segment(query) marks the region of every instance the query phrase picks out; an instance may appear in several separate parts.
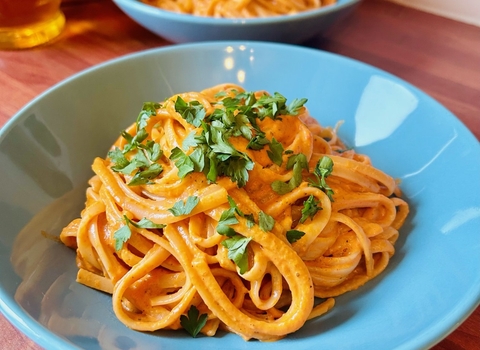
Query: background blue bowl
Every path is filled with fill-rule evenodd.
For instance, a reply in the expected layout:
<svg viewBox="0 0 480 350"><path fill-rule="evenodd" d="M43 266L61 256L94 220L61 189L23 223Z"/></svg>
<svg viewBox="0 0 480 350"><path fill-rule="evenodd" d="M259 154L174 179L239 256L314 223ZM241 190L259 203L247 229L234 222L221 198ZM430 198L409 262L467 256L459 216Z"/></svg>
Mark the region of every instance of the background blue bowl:
<svg viewBox="0 0 480 350"><path fill-rule="evenodd" d="M292 15L263 18L239 19L233 19L193 16L194 15L181 14L163 10L143 3L137 0L113 0L120 9L139 24L154 33L174 43L180 43L217 40L251 40L293 43L301 43L327 30L334 23L344 18L361 0L337 0L336 4L323 7L313 10Z"/></svg>

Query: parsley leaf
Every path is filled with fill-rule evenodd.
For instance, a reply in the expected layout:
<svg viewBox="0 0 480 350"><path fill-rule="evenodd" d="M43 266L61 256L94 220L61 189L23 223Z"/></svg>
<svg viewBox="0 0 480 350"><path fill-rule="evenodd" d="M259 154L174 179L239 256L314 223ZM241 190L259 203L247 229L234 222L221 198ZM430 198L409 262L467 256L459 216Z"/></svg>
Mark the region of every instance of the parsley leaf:
<svg viewBox="0 0 480 350"><path fill-rule="evenodd" d="M253 107L258 109L258 114L260 119L268 117L275 119L280 115L297 115L300 108L308 101L305 98L301 99L296 99L291 102L287 107L286 102L287 100L284 96L277 92L272 95L265 95L259 98L253 106Z"/></svg>
<svg viewBox="0 0 480 350"><path fill-rule="evenodd" d="M290 192L301 184L302 180L302 172L305 168L308 172L308 163L307 159L305 155L301 153L294 155L292 155L288 158L286 166L287 170L293 169L293 174L291 178L287 184L283 182L278 180L274 181L271 185L272 189L278 194L283 195Z"/></svg>
<svg viewBox="0 0 480 350"><path fill-rule="evenodd" d="M136 136L131 136L130 134L125 131L122 132L121 136L126 139L128 143L125 146L122 153L126 153L135 149L148 137L148 134L145 129L139 129L135 135Z"/></svg>
<svg viewBox="0 0 480 350"><path fill-rule="evenodd" d="M247 246L251 239L250 237L245 237L237 234L223 241L222 240L222 245L228 249L228 258L232 259L236 264L239 268L240 274L245 273L248 269L248 253Z"/></svg>
<svg viewBox="0 0 480 350"><path fill-rule="evenodd" d="M115 251L118 251L122 249L124 243L128 241L131 236L131 230L128 223L127 223L119 229L114 233L115 245L114 244Z"/></svg>
<svg viewBox="0 0 480 350"><path fill-rule="evenodd" d="M200 102L196 101L187 102L183 100L179 95L175 102L175 109L182 117L184 119L189 123L195 126L195 127L199 127L204 119L206 115L206 111L204 107Z"/></svg>
<svg viewBox="0 0 480 350"><path fill-rule="evenodd" d="M224 235L230 237L234 236L237 233L228 225L233 225L239 223L239 222L235 215L236 208L232 207L231 208L222 212L220 219L217 226L217 232L222 235Z"/></svg>
<svg viewBox="0 0 480 350"><path fill-rule="evenodd" d="M155 162L162 157L163 153L159 145L152 140L148 140L144 143L148 135L145 129L149 119L152 115L156 115L156 110L161 107L160 104L152 102L146 102L137 118L136 125L137 131L134 137L124 130L121 135L127 142L122 151L116 148L106 154L114 163L111 168L114 171L129 175L136 171L132 179L128 184L130 186L148 184L163 171L163 167ZM138 151L131 160L128 160L125 154L136 149Z"/></svg>
<svg viewBox="0 0 480 350"><path fill-rule="evenodd" d="M122 151L117 147L115 147L115 149L108 152L107 156L116 164L111 168L115 171L119 171L127 167L130 163L127 159Z"/></svg>
<svg viewBox="0 0 480 350"><path fill-rule="evenodd" d="M166 225L162 224L157 224L148 219L144 217L141 220L136 223L128 219L129 223L138 228L151 229L161 229L166 227Z"/></svg>
<svg viewBox="0 0 480 350"><path fill-rule="evenodd" d="M310 216L311 220L319 210L322 210L322 207L318 205L319 201L312 195L310 195L306 201L304 201L302 210L301 211L302 215L300 221L300 223L304 223Z"/></svg>
<svg viewBox="0 0 480 350"><path fill-rule="evenodd" d="M247 225L250 229L255 223L255 222L253 214L246 214L241 211L231 196L227 196L228 201L231 208L235 209L235 211L238 215L247 220Z"/></svg>
<svg viewBox="0 0 480 350"><path fill-rule="evenodd" d="M257 111L258 116L261 120L267 117L274 119L280 114L279 111L284 111L285 109L286 98L282 95L275 91L274 95L265 95L261 96L258 100L253 106Z"/></svg>
<svg viewBox="0 0 480 350"><path fill-rule="evenodd" d="M314 174L316 177L316 181L310 179L309 183L311 186L316 187L324 191L332 202L334 201L333 196L334 192L327 183L326 178L333 172L333 168L334 164L332 159L327 156L323 156L317 163L314 170Z"/></svg>
<svg viewBox="0 0 480 350"><path fill-rule="evenodd" d="M137 129L139 130L145 128L147 124L148 119L152 116L156 115L156 110L160 108L161 107L159 103L153 102L145 102L143 105L142 109L137 118L136 125L137 123Z"/></svg>
<svg viewBox="0 0 480 350"><path fill-rule="evenodd" d="M152 229L161 229L167 226L163 224L157 224L146 218L141 219L138 223L131 220L125 215L122 216L126 224L123 226L114 233L115 245L115 250L118 251L122 249L124 243L128 241L131 236L132 232L131 233L130 225L131 225L137 228Z"/></svg>
<svg viewBox="0 0 480 350"><path fill-rule="evenodd" d="M178 176L182 179L187 175L195 170L194 164L190 157L185 154L180 148L176 147L171 151L170 160L174 161L176 166L178 169Z"/></svg>
<svg viewBox="0 0 480 350"><path fill-rule="evenodd" d="M247 146L247 148L254 150L259 150L263 149L265 145L270 144L270 141L266 138L264 133L263 132L261 133L256 133L258 134L251 138Z"/></svg>
<svg viewBox="0 0 480 350"><path fill-rule="evenodd" d="M220 163L220 169L223 174L231 178L232 181L237 183L238 186L241 187L245 186L249 178L248 171L253 169L255 163L252 161L245 154L246 158L242 156L235 157L231 157L227 167L224 163Z"/></svg>
<svg viewBox="0 0 480 350"><path fill-rule="evenodd" d="M241 211L231 196L227 196L230 207L229 209L224 211L221 216L217 226L217 232L222 235L230 237L234 236L236 233L236 231L228 225L233 225L239 223L239 222L235 215L236 214L243 218L247 220L247 227L251 228L254 226L255 222L253 214L246 214ZM269 226L266 223L264 227ZM269 217L266 213L265 215Z"/></svg>
<svg viewBox="0 0 480 350"><path fill-rule="evenodd" d="M298 114L300 109L307 101L306 97L301 99L294 99L289 105L286 110L286 113L294 116Z"/></svg>
<svg viewBox="0 0 480 350"><path fill-rule="evenodd" d="M136 173L128 184L128 185L132 186L136 185L147 184L151 183L151 180L155 178L163 171L163 167L159 164L158 163L154 163L149 166L144 169L146 170L140 170Z"/></svg>
<svg viewBox="0 0 480 350"><path fill-rule="evenodd" d="M259 224L260 228L264 231L270 231L273 229L274 225L275 222L273 217L267 214L266 214L262 211L260 211L259 214Z"/></svg>
<svg viewBox="0 0 480 350"><path fill-rule="evenodd" d="M193 305L192 305L189 310L187 314L189 316L181 315L180 318L180 324L191 336L195 338L204 326L205 326L208 316L207 314L199 314L199 310Z"/></svg>
<svg viewBox="0 0 480 350"><path fill-rule="evenodd" d="M138 145L138 148L140 148L144 150L146 155L147 155L151 162L156 162L163 154L163 152L160 147L160 144L156 143L152 140L147 140L146 144L142 144Z"/></svg>
<svg viewBox="0 0 480 350"><path fill-rule="evenodd" d="M181 200L177 201L172 208L167 209L175 216L187 215L191 213L192 211L200 201L200 198L196 196L189 196L186 200L185 202Z"/></svg>
<svg viewBox="0 0 480 350"><path fill-rule="evenodd" d="M274 164L281 166L283 161L282 157L284 150L283 145L274 138L273 138L269 145L270 150L267 150L267 154Z"/></svg>
<svg viewBox="0 0 480 350"><path fill-rule="evenodd" d="M196 130L192 130L184 139L182 143L182 149L185 151L189 149L189 147L196 147L198 144L196 140Z"/></svg>
<svg viewBox="0 0 480 350"><path fill-rule="evenodd" d="M148 184L151 180L155 178L163 171L163 167L157 163L151 163L142 151L138 151L131 161L128 161L123 152L116 148L108 153L108 157L110 157L115 164L111 168L115 171L128 175L132 174L136 170L138 170L128 184L131 186L135 185ZM160 157L160 151L154 157Z"/></svg>
<svg viewBox="0 0 480 350"><path fill-rule="evenodd" d="M293 230L288 230L286 233L286 237L289 242L292 243L296 242L297 241L305 235L305 232L299 230L295 230L291 229Z"/></svg>

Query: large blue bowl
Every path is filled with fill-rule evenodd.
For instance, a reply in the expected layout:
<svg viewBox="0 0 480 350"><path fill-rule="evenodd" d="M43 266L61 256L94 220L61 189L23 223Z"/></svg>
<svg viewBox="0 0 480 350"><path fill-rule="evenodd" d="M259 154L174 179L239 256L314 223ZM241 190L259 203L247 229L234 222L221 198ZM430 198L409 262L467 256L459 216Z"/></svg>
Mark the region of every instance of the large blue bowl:
<svg viewBox="0 0 480 350"><path fill-rule="evenodd" d="M334 23L343 19L361 0L337 0L336 4L326 6L313 10L292 15L263 18L235 19L204 17L176 13L160 9L143 3L138 0L113 0L120 9L139 24L154 33L174 43L180 43L217 40L251 40L290 43L301 43L325 31Z"/></svg>
<svg viewBox="0 0 480 350"><path fill-rule="evenodd" d="M0 309L13 324L46 349L219 349L286 350L317 349L425 349L438 342L463 321L480 302L480 144L459 120L437 102L409 84L383 71L350 59L316 50L281 44L233 41L179 45L143 52L118 59L84 71L50 89L27 105L2 128L0 135ZM75 252L55 240L63 226L78 215L84 204L87 181L92 174L90 166L95 156L103 156L122 130L136 119L143 102L155 100L160 101L176 92L198 90L224 82L238 83L248 90L263 89L284 94L288 99L307 97L309 110L324 126L332 126L343 119L340 135L349 145L370 156L375 166L398 178L412 212L401 233L393 259L383 274L360 289L339 297L333 310L324 316L308 322L297 332L275 343L245 342L234 334L221 333L212 338L202 336L194 339L182 331L137 332L128 329L113 315L110 296L76 283Z"/></svg>

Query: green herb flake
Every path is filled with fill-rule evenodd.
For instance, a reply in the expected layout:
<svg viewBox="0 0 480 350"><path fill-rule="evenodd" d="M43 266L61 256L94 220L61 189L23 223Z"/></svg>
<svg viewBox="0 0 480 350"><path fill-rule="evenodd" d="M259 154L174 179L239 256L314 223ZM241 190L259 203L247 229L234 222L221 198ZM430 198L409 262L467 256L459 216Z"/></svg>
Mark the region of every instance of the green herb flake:
<svg viewBox="0 0 480 350"><path fill-rule="evenodd" d="M131 225L137 228L146 229L162 229L167 226L163 224L157 224L146 218L142 218L140 221L136 222L132 221L125 215L123 215L123 220L125 221L125 225L124 225L119 229L113 235L115 242L114 246L116 251L118 251L122 249L124 243L130 239L132 232L130 226Z"/></svg>
<svg viewBox="0 0 480 350"><path fill-rule="evenodd" d="M275 164L279 166L281 166L283 161L282 157L284 150L284 149L283 145L274 138L273 138L269 145L269 150L267 150L267 154L270 159Z"/></svg>
<svg viewBox="0 0 480 350"><path fill-rule="evenodd" d="M236 208L235 210L234 206L223 212L222 213L216 229L219 234L224 235L230 237L234 236L236 233L233 228L229 227L240 222L238 220L235 215Z"/></svg>
<svg viewBox="0 0 480 350"><path fill-rule="evenodd" d="M326 179L333 171L334 164L332 159L327 156L323 156L317 163L314 172L316 179L314 180L311 179L309 182L310 186L316 187L320 189L327 194L327 195L332 202L334 201L333 196L334 192L328 184L327 185Z"/></svg>
<svg viewBox="0 0 480 350"><path fill-rule="evenodd" d="M195 170L195 167L193 162L180 148L176 147L171 151L170 160L174 161L175 164L178 169L178 176L182 179L187 175Z"/></svg>
<svg viewBox="0 0 480 350"><path fill-rule="evenodd" d="M156 115L156 110L160 108L161 107L159 103L153 102L145 102L143 105L142 109L139 114L136 122L138 131L139 130L145 128L150 117Z"/></svg>
<svg viewBox="0 0 480 350"><path fill-rule="evenodd" d="M196 130L192 130L184 139L182 143L182 148L185 152L186 151L191 147L195 148L198 144L196 140Z"/></svg>
<svg viewBox="0 0 480 350"><path fill-rule="evenodd" d="M131 230L127 221L127 223L115 232L113 237L114 237L115 242L114 247L115 247L115 251L120 251L122 248L125 242L126 242L130 239L131 235ZM127 220L129 219L125 217L126 219Z"/></svg>
<svg viewBox="0 0 480 350"><path fill-rule="evenodd" d="M189 196L186 200L185 202L181 200L177 201L172 208L168 209L171 213L175 216L187 215L190 214L200 201L200 198L196 196Z"/></svg>
<svg viewBox="0 0 480 350"><path fill-rule="evenodd" d="M196 101L187 102L183 100L180 96L178 96L175 103L175 109L182 117L184 119L189 123L195 126L195 127L199 127L204 119L206 115L206 111L204 107L200 102Z"/></svg>
<svg viewBox="0 0 480 350"><path fill-rule="evenodd" d="M240 275L244 273L248 270L248 252L247 248L249 241L250 243L251 238L242 236L238 234L222 241L222 245L228 249L228 258L232 259L239 268Z"/></svg>
<svg viewBox="0 0 480 350"><path fill-rule="evenodd" d="M247 223L247 227L250 228L254 226L255 224L255 220L253 214L246 214L242 212L235 202L231 196L227 196L227 197L230 207L234 209L237 214L238 215L243 218L246 219Z"/></svg>
<svg viewBox="0 0 480 350"><path fill-rule="evenodd" d="M278 180L274 181L271 185L271 187L277 194L283 195L290 192L294 189L300 185L303 179L302 172L304 169L308 171L308 163L307 159L305 155L301 153L292 155L288 158L286 166L287 170L293 169L292 173L292 177L288 183L282 182Z"/></svg>
<svg viewBox="0 0 480 350"><path fill-rule="evenodd" d="M298 114L300 109L306 104L307 100L306 98L301 98L303 99L294 99L288 106L286 110L287 114L294 116Z"/></svg>
<svg viewBox="0 0 480 350"><path fill-rule="evenodd" d="M302 210L301 211L302 215L300 221L300 223L304 223L308 218L312 219L319 210L322 210L322 207L318 205L319 201L312 195L310 195L307 200L304 201Z"/></svg>
<svg viewBox="0 0 480 350"><path fill-rule="evenodd" d="M266 232L266 231L270 231L273 229L275 222L273 217L267 214L262 211L260 211L259 216L259 225L262 230Z"/></svg>
<svg viewBox="0 0 480 350"><path fill-rule="evenodd" d="M127 167L130 163L127 159L122 151L117 147L115 147L115 149L108 152L107 156L111 159L114 164L112 167L113 170L118 172Z"/></svg>
<svg viewBox="0 0 480 350"><path fill-rule="evenodd" d="M292 243L296 242L297 241L302 238L305 234L305 232L299 230L295 230L291 229L293 230L288 230L286 233L286 237L289 242Z"/></svg>
<svg viewBox="0 0 480 350"><path fill-rule="evenodd" d="M145 184L152 184L151 180L157 177L163 171L163 167L159 164L157 163L153 163L144 170L141 170L136 173L128 184L130 186L140 185Z"/></svg>
<svg viewBox="0 0 480 350"><path fill-rule="evenodd" d="M180 323L183 328L194 338L198 335L201 330L205 325L207 321L208 315L206 314L200 314L198 310L193 304L188 311L187 315L180 315Z"/></svg>
<svg viewBox="0 0 480 350"><path fill-rule="evenodd" d="M251 138L247 146L248 149L256 150L260 150L264 148L265 145L270 144L270 141L266 138L264 133L256 133L258 134Z"/></svg>
<svg viewBox="0 0 480 350"><path fill-rule="evenodd" d="M142 218L141 220L136 223L130 220L129 221L132 225L138 228L149 229L161 229L166 227L166 225L162 224L157 224L146 218Z"/></svg>

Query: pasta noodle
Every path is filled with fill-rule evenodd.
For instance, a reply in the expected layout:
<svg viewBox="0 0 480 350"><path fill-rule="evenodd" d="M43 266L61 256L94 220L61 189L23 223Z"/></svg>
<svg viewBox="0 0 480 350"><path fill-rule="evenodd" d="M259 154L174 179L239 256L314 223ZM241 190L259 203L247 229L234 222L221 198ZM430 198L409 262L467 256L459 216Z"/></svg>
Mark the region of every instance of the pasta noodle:
<svg viewBox="0 0 480 350"><path fill-rule="evenodd" d="M289 15L314 9L333 4L337 1L335 0L269 0L173 0L141 0L143 3L164 9L169 11L194 15L199 16L206 16L224 18L240 18L263 17L285 15Z"/></svg>
<svg viewBox="0 0 480 350"><path fill-rule="evenodd" d="M219 329L236 333L245 339L277 340L299 329L309 319L321 316L334 306L334 297L358 288L382 272L395 252L394 246L409 210L394 179L373 166L369 158L346 147L337 136L337 128L323 127L309 115L304 99L297 99L288 104L281 94L262 91L248 92L233 84L223 84L200 91L177 94L160 103L146 103L137 119L113 145L106 158L95 158L92 166L94 173L86 193L86 205L80 216L63 229L60 236L62 243L76 250L79 283L111 294L113 309L119 320L132 329L142 331L165 329L193 328L207 336L214 336Z"/></svg>

